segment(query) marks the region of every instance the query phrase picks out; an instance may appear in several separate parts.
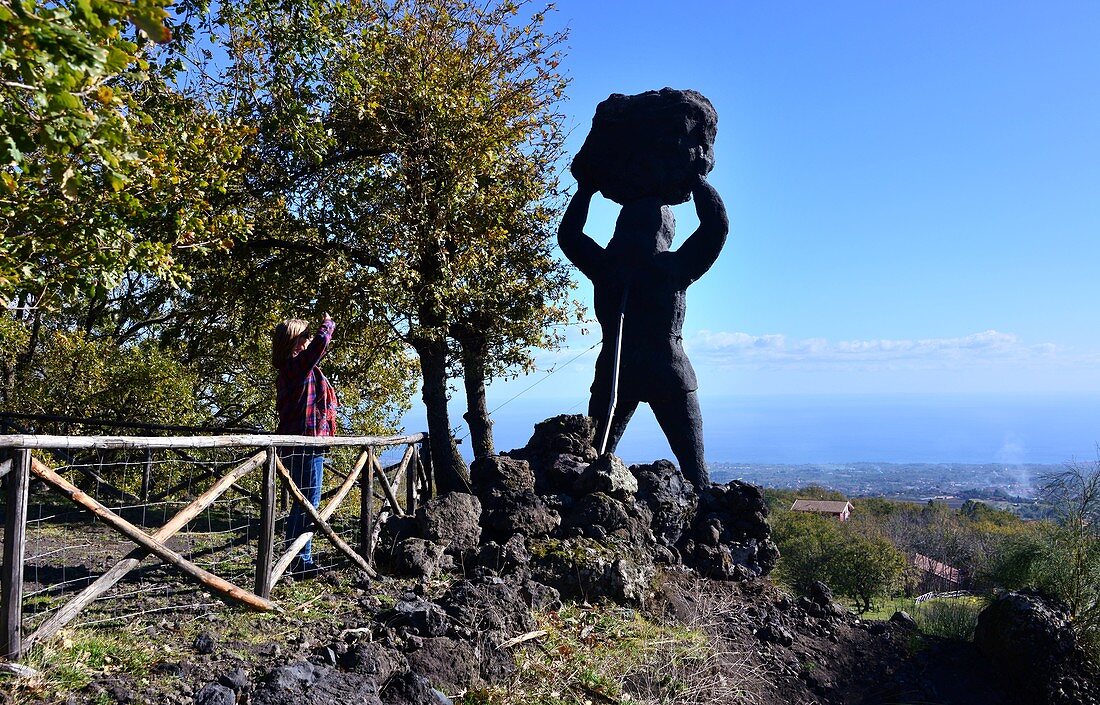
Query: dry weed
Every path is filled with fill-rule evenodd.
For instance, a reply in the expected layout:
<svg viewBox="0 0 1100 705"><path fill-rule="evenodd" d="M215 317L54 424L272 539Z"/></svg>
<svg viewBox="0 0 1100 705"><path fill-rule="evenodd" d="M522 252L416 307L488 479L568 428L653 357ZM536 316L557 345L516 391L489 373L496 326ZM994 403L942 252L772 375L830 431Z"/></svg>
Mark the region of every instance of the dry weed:
<svg viewBox="0 0 1100 705"><path fill-rule="evenodd" d="M526 644L517 654L518 672L512 683L504 687L468 692L461 701L467 705L486 704L591 705L613 703L652 705L709 705L713 703L756 705L760 700L755 689L763 674L752 663L750 652L722 636L719 624L732 613L733 606L713 594L699 602L698 618L686 624L672 619L660 621L644 617L633 610L612 606L568 605L560 610L537 615L540 628L548 633L536 644Z"/></svg>

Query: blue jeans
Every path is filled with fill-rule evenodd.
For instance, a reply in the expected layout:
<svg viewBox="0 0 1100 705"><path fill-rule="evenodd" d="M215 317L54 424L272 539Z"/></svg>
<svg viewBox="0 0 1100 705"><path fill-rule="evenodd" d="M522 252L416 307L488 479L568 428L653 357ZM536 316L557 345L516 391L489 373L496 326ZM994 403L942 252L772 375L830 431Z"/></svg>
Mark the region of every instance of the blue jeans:
<svg viewBox="0 0 1100 705"><path fill-rule="evenodd" d="M322 449L311 447L294 447L280 450L280 454L295 483L304 495L315 508L319 505L322 492L323 467L324 453ZM294 502L286 523L286 540L288 545L301 534L312 529L312 521L298 503ZM297 555L300 560L307 563L312 562L311 545L313 540L309 540Z"/></svg>

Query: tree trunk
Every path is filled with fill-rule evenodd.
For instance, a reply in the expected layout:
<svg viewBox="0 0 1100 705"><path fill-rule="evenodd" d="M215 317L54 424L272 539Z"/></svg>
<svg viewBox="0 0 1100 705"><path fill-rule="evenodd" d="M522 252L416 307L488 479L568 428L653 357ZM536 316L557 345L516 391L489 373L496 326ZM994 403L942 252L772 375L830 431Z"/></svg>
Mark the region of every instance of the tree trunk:
<svg viewBox="0 0 1100 705"><path fill-rule="evenodd" d="M27 372L30 368L33 361L40 337L42 320L41 309L41 297L34 299L35 305L31 331L26 348L16 367L15 378L20 379L25 378Z"/></svg>
<svg viewBox="0 0 1100 705"><path fill-rule="evenodd" d="M447 377L446 368L447 346L445 338L438 340L418 340L412 343L419 357L422 375L422 397L426 408L431 455L438 492L457 491L470 492L467 468L457 449L451 430L447 405Z"/></svg>
<svg viewBox="0 0 1100 705"><path fill-rule="evenodd" d="M473 451L473 455L475 459L491 456L495 453L492 431L493 422L490 418L486 402L485 377L486 361L488 353L488 343L484 336L475 332L470 332L457 337L462 350L463 376L467 402L467 410L463 416L469 426Z"/></svg>

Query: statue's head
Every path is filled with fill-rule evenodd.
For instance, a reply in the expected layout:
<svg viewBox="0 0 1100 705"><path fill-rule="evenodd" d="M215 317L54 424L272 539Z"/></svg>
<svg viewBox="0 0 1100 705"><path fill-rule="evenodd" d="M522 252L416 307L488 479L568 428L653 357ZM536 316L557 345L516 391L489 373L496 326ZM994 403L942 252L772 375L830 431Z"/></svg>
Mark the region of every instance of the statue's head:
<svg viewBox="0 0 1100 705"><path fill-rule="evenodd" d="M633 201L623 206L617 219L613 236L608 245L608 250L631 256L645 256L668 250L671 245L675 230L675 221L671 209L658 198L652 197Z"/></svg>

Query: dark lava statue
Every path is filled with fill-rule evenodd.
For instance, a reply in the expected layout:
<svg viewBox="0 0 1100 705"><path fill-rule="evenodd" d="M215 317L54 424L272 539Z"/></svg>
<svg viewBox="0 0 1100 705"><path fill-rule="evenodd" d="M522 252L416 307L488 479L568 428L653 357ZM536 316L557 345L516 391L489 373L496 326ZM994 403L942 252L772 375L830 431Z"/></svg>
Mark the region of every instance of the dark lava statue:
<svg viewBox="0 0 1100 705"><path fill-rule="evenodd" d="M606 435L606 452L613 452L639 402L649 402L683 473L698 488L710 482L703 451L702 421L696 393L697 379L681 343L687 288L713 265L725 241L729 226L722 199L704 177L714 165L713 146L718 117L709 101L697 92L666 89L630 96L615 94L598 105L590 134L571 165L579 186L565 213L559 229L559 244L564 254L593 282L596 315L603 331L603 346L597 361L588 414L598 420L597 448ZM611 240L605 249L583 232L591 198L597 191L622 206ZM700 227L675 251L670 250L675 228L670 206L684 202L694 197ZM617 348L621 346L618 381L610 430L606 422L612 407Z"/></svg>

